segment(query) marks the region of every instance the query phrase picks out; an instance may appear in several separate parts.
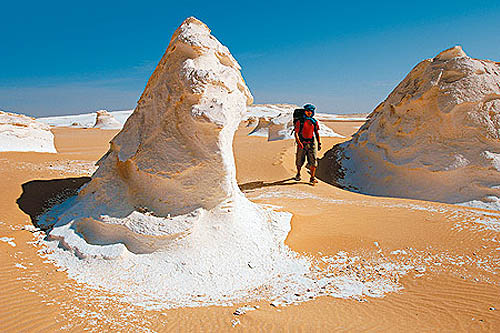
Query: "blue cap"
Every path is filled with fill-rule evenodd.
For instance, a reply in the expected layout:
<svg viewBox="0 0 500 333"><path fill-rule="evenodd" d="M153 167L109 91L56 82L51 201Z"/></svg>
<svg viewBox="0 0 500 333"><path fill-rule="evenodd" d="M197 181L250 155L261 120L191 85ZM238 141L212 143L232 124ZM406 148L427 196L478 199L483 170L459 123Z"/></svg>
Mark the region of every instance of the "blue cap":
<svg viewBox="0 0 500 333"><path fill-rule="evenodd" d="M312 104L308 103L304 105L303 108L303 109L308 110L314 112L316 110L316 106Z"/></svg>
<svg viewBox="0 0 500 333"><path fill-rule="evenodd" d="M316 109L316 106L312 104L308 103L304 105L303 108L304 109L308 111L311 111L313 114L313 116Z"/></svg>

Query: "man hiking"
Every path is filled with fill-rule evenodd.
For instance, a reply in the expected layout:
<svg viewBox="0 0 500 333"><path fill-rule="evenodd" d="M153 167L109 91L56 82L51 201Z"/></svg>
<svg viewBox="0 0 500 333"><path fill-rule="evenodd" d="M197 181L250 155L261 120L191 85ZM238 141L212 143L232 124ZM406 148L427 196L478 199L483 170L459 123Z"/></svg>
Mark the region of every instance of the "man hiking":
<svg viewBox="0 0 500 333"><path fill-rule="evenodd" d="M294 179L298 182L301 178L300 172L307 156L307 163L306 167L310 170L311 177L309 182L313 185L318 182L315 178L316 168L317 168L315 137L318 143L318 150L321 150L321 145L319 133L319 126L317 121L313 118L316 107L312 104L305 104L302 109L298 109L294 111L294 133L297 146L296 159L297 173Z"/></svg>

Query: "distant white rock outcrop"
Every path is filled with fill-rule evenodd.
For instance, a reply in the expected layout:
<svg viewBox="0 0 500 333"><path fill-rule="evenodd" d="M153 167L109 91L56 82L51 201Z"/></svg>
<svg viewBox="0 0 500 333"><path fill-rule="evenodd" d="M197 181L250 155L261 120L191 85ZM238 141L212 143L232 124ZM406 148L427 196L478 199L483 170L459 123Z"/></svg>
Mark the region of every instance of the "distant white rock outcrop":
<svg viewBox="0 0 500 333"><path fill-rule="evenodd" d="M261 117L257 119L251 117L248 121L247 127L255 126L252 130L248 135L253 136L269 137L269 128L271 124L271 120L267 117Z"/></svg>
<svg viewBox="0 0 500 333"><path fill-rule="evenodd" d="M96 112L96 121L93 127L95 128L106 129L121 129L123 125L123 124L118 121L106 110L100 110Z"/></svg>
<svg viewBox="0 0 500 333"><path fill-rule="evenodd" d="M253 104L247 107L247 112L243 118L244 121L250 118L269 118L269 119L277 117L281 114L288 113L293 113L293 109L294 110L300 107L294 104L286 104L283 103L279 104Z"/></svg>
<svg viewBox="0 0 500 333"><path fill-rule="evenodd" d="M278 117L282 114L286 114L291 117L294 109L298 108L298 105L288 104L254 104L247 107L247 111L241 120L247 125L245 126L253 129L250 135L268 137L269 135L269 128L271 119ZM53 127L91 128L97 123L97 111L92 113L46 117L37 118L38 121L48 124ZM319 121L322 133L326 136L339 136L320 122L366 121L367 119L362 115L347 116L338 114L333 114L319 113L314 117ZM121 129L128 118L132 114L133 110L125 110L123 111L108 111L109 114L118 121L121 127L117 127L113 129Z"/></svg>
<svg viewBox="0 0 500 333"><path fill-rule="evenodd" d="M37 121L33 118L24 115L0 111L0 151L39 152L57 153L54 143L54 136L50 130L49 126L43 123Z"/></svg>
<svg viewBox="0 0 500 333"><path fill-rule="evenodd" d="M112 118L110 128L104 128L107 129L121 129L128 118L132 114L133 110L113 111L100 110L96 112L81 114L44 117L37 118L36 120L49 125L52 127L63 127L84 128L88 128L104 126L109 122L105 121L111 117ZM104 121L98 121L98 113L103 111L106 111L109 116L105 114Z"/></svg>
<svg viewBox="0 0 500 333"><path fill-rule="evenodd" d="M378 195L412 198L451 203L462 203L499 209L498 200L500 196L500 66L498 62L470 58L460 46L456 46L418 64L384 101L373 111L365 125L348 141L338 145L326 154L320 165L319 176L325 180L359 192Z"/></svg>
<svg viewBox="0 0 500 333"><path fill-rule="evenodd" d="M268 141L272 141L290 139L294 139L293 130L294 126L293 121L293 111L300 106L289 104L257 104L248 107L248 111L245 118L248 122L253 124L257 123L256 127L248 134L251 136L260 136L267 137ZM318 121L320 137L343 137L325 125L316 117L317 121Z"/></svg>

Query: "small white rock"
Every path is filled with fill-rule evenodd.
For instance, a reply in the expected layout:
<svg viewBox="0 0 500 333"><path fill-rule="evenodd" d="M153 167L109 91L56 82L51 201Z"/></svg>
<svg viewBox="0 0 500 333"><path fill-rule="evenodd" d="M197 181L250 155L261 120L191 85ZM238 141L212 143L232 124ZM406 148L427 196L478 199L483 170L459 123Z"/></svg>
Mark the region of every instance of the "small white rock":
<svg viewBox="0 0 500 333"><path fill-rule="evenodd" d="M424 273L426 270L426 268L422 266L418 267L417 268L416 266L415 271L419 273Z"/></svg>
<svg viewBox="0 0 500 333"><path fill-rule="evenodd" d="M241 323L239 319L235 318L237 319L234 319L231 321L232 325L232 327L236 327L235 326L240 324Z"/></svg>

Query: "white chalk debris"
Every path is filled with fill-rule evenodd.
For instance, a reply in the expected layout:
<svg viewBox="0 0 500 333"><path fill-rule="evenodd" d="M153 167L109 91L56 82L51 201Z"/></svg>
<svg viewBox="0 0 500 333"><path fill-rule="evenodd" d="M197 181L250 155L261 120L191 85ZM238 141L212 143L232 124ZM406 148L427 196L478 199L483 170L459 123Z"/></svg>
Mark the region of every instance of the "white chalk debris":
<svg viewBox="0 0 500 333"><path fill-rule="evenodd" d="M8 244L13 247L16 247L16 243L14 242L14 238L10 237L0 237L0 241L3 242L7 243Z"/></svg>
<svg viewBox="0 0 500 333"><path fill-rule="evenodd" d="M236 309L233 313L233 315L237 315L238 316L243 315L250 311L253 311L259 309L259 306L244 306Z"/></svg>

